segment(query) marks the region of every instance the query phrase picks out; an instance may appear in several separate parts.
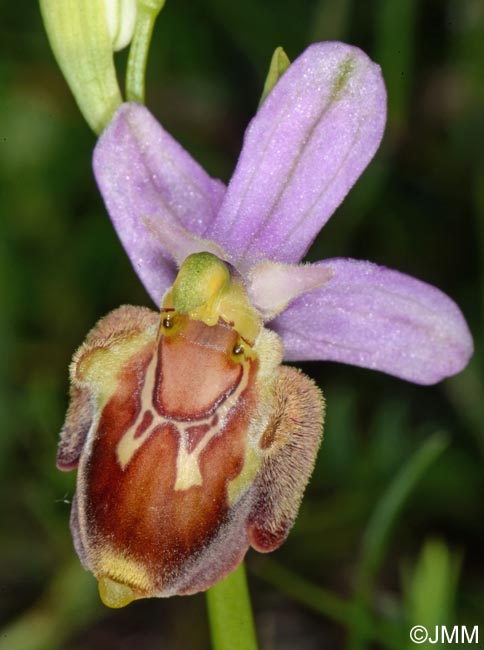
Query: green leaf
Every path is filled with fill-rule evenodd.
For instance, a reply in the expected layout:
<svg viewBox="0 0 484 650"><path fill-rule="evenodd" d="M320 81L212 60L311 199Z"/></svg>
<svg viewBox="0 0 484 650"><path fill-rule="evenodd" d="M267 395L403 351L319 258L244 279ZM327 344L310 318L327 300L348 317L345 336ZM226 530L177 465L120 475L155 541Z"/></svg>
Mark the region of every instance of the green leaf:
<svg viewBox="0 0 484 650"><path fill-rule="evenodd" d="M433 629L437 626L444 625L448 626L453 624L453 611L460 565L460 558L451 553L443 540L431 539L425 542L416 565L412 571L407 567L403 575L407 620L410 629L413 625L421 625L429 629Z"/></svg>
<svg viewBox="0 0 484 650"><path fill-rule="evenodd" d="M392 623L375 617L369 613L365 613L355 618L355 611L352 602L345 600L335 593L314 583L267 557L262 562L257 563L253 570L261 578L278 589L282 593L299 603L320 614L324 617L341 624L346 628L357 627L359 636L366 641L376 641L383 646L393 647L393 643L401 631Z"/></svg>
<svg viewBox="0 0 484 650"><path fill-rule="evenodd" d="M388 539L402 509L413 490L432 464L448 446L448 439L438 432L424 443L407 462L395 477L378 503L369 522L362 541L362 558L360 568L360 589L367 595L371 589L376 574L381 565Z"/></svg>
<svg viewBox="0 0 484 650"><path fill-rule="evenodd" d="M355 624L353 628L349 644L350 650L361 650L366 647L365 642L356 626L357 619L365 614L369 608L377 573L381 566L390 535L406 502L418 483L436 460L448 446L448 439L440 433L436 433L417 450L397 474L379 501L370 519L362 540L362 554L357 579L355 602Z"/></svg>

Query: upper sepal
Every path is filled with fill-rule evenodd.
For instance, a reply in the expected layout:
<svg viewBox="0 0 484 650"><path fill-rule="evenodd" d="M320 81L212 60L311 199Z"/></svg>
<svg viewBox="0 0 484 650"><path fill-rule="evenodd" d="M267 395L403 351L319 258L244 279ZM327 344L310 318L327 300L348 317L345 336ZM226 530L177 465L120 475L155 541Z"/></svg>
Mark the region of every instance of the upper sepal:
<svg viewBox="0 0 484 650"><path fill-rule="evenodd" d="M382 138L386 117L386 92L380 69L358 48L335 42L313 44L290 65L267 97L246 131L242 152L220 209L207 234L218 242L232 257L231 261L240 269L264 258L287 263L299 262L318 233L340 203L374 155Z"/></svg>

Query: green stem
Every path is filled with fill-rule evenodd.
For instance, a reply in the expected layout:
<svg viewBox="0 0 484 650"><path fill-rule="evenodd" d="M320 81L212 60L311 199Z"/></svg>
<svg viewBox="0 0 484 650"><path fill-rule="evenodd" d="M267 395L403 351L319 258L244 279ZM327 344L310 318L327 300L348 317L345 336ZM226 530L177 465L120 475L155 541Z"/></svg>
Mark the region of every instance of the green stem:
<svg viewBox="0 0 484 650"><path fill-rule="evenodd" d="M138 0L138 11L134 33L130 48L128 59L126 77L126 97L128 101L133 101L144 103L145 99L145 76L148 54L153 30L156 19L159 13L165 4L165 0Z"/></svg>
<svg viewBox="0 0 484 650"><path fill-rule="evenodd" d="M207 602L213 650L257 650L257 643L244 565L243 562L235 571L226 578L207 591Z"/></svg>

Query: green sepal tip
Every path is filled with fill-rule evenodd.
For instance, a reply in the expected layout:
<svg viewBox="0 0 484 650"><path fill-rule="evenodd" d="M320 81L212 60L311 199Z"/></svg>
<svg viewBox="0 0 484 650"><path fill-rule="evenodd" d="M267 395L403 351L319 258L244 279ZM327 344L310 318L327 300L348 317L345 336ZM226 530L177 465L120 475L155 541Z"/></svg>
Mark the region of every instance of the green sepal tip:
<svg viewBox="0 0 484 650"><path fill-rule="evenodd" d="M282 47L277 47L272 56L268 72L261 97L259 103L259 108L280 78L286 71L290 65L290 61Z"/></svg>

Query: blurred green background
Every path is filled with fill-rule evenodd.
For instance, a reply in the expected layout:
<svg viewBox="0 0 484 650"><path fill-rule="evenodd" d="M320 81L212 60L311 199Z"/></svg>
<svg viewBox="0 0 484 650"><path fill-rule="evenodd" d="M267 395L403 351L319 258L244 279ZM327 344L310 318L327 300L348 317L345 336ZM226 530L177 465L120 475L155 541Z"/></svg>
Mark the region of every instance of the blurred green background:
<svg viewBox="0 0 484 650"><path fill-rule="evenodd" d="M347 255L372 260L420 277L448 292L463 309L475 337L476 355L465 373L432 388L417 387L378 373L330 363L305 364L304 371L320 382L327 399L326 438L298 520L286 544L269 557L250 552L246 561L262 650L412 648L408 633L412 625L478 625L484 638L484 396L482 371L484 300L484 10L482 0L304 0L298 1L169 0L158 22L151 51L148 75L148 107L212 175L228 180L236 160L245 126L255 111L273 49L282 44L292 60L313 40L341 39L363 47L382 66L389 93L389 123L380 152L312 248L308 259ZM36 2L2 3L0 26L0 352L0 467L2 484L0 546L0 650L108 650L132 647L199 650L210 648L203 596L136 602L123 611L110 611L98 602L95 580L81 569L71 545L68 521L76 474L60 474L54 467L56 445L67 402L67 367L73 352L99 317L122 303L151 305L115 237L92 178L89 160L95 140L80 116L50 52Z"/></svg>

